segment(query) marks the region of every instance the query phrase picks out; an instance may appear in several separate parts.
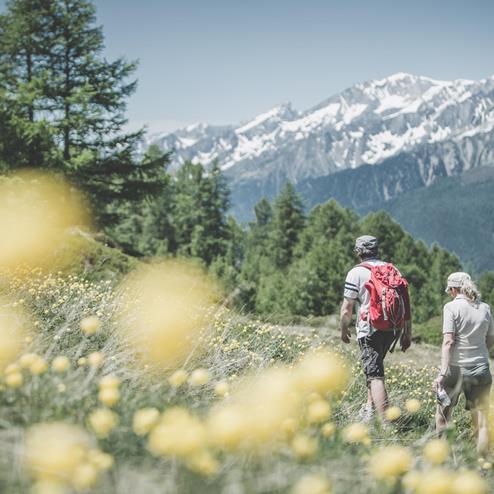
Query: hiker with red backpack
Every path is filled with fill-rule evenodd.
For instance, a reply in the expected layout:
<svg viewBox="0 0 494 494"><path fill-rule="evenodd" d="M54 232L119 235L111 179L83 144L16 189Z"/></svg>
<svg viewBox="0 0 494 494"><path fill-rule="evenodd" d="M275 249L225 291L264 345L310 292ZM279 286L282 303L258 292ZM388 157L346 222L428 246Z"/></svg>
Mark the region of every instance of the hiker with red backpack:
<svg viewBox="0 0 494 494"><path fill-rule="evenodd" d="M361 417L362 421L369 421L372 417L375 409L383 418L388 405L387 394L384 379L384 359L388 351L392 351L399 339L402 352L406 351L411 345L411 314L407 282L393 264L379 260L378 241L374 236L365 235L356 239L355 251L361 262L348 272L345 282L344 295L340 315L341 340L345 343L350 343L351 334L350 327L355 306L357 318L356 324L357 338L361 352L361 357L368 390L368 398Z"/></svg>

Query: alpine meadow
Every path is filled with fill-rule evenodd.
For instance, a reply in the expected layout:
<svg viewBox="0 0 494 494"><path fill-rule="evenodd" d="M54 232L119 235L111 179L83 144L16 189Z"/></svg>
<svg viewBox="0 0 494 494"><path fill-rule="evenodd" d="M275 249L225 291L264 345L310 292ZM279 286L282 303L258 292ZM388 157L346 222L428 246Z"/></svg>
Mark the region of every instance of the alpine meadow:
<svg viewBox="0 0 494 494"><path fill-rule="evenodd" d="M493 190L494 80L442 82L401 73L383 80L359 84L302 114L285 104L238 127L201 125L149 136L144 129L129 131L127 105L137 90L137 61L108 57L95 3L90 0L7 0L0 16L0 494L339 494L486 494L494 491L493 450L477 454L474 427L462 397L443 435L435 432L436 394L432 387L441 361L442 319L448 275L470 269L485 302L494 306L491 194ZM349 346L340 342L339 319L346 274L356 264L355 239L365 235L378 237L380 259L393 263L408 282L413 318L412 347L403 353L398 346L385 360L389 404L384 417L363 421L360 410L369 396L355 336ZM452 226L447 212L456 206L468 213ZM494 445L494 397L489 409L490 441ZM362 192L370 183L374 188L368 197ZM396 138L401 129L410 140Z"/></svg>

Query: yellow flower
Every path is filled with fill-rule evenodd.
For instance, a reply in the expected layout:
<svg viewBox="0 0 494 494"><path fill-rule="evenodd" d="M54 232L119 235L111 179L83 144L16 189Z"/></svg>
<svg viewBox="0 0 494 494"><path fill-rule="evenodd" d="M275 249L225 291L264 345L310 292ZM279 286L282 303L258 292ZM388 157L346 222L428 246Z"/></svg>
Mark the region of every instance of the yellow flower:
<svg viewBox="0 0 494 494"><path fill-rule="evenodd" d="M22 373L18 372L8 374L5 378L5 383L7 387L15 389L15 388L19 388L23 383L23 378Z"/></svg>
<svg viewBox="0 0 494 494"><path fill-rule="evenodd" d="M213 409L208 419L207 428L210 437L210 441L216 446L228 451L235 450L242 444L249 432L246 428L249 422L240 408L231 405Z"/></svg>
<svg viewBox="0 0 494 494"><path fill-rule="evenodd" d="M415 490L419 484L421 479L421 475L419 472L415 471L410 471L404 475L402 480L402 484L405 488L406 489L415 492Z"/></svg>
<svg viewBox="0 0 494 494"><path fill-rule="evenodd" d="M174 372L168 379L169 384L174 387L178 388L179 387L186 382L188 378L188 374L185 370L181 369L179 369Z"/></svg>
<svg viewBox="0 0 494 494"><path fill-rule="evenodd" d="M98 397L100 402L105 405L110 407L114 405L119 401L120 397L120 393L118 388L110 387L104 387L99 390Z"/></svg>
<svg viewBox="0 0 494 494"><path fill-rule="evenodd" d="M100 328L101 326L101 321L95 316L90 316L85 318L80 321L80 327L83 333L88 336L95 334Z"/></svg>
<svg viewBox="0 0 494 494"><path fill-rule="evenodd" d="M219 468L219 463L209 451L201 451L193 455L192 455L188 462L188 465L190 469L202 475L206 476L210 476L216 474Z"/></svg>
<svg viewBox="0 0 494 494"><path fill-rule="evenodd" d="M53 481L65 484L71 482L75 472L81 463L90 444L90 440L87 434L79 427L61 423L55 422L35 425L28 430L25 441L24 458L26 465L34 478L40 481Z"/></svg>
<svg viewBox="0 0 494 494"><path fill-rule="evenodd" d="M160 412L155 408L144 408L139 410L134 414L133 419L133 431L138 435L143 436L149 433L152 428L158 423L160 416Z"/></svg>
<svg viewBox="0 0 494 494"><path fill-rule="evenodd" d="M94 367L98 367L101 366L104 361L104 355L100 352L94 352L90 354L89 354L87 358L88 358L88 362L90 366Z"/></svg>
<svg viewBox="0 0 494 494"><path fill-rule="evenodd" d="M457 474L453 481L452 488L452 494L486 494L488 489L486 482L477 472L471 471L464 471Z"/></svg>
<svg viewBox="0 0 494 494"><path fill-rule="evenodd" d="M4 370L4 375L6 376L10 374L17 373L21 371L21 367L17 364L13 363L14 364L9 364Z"/></svg>
<svg viewBox="0 0 494 494"><path fill-rule="evenodd" d="M149 435L148 444L149 449L154 455L173 456L178 456L184 458L188 458L204 449L206 442L206 432L204 426L198 419L194 417L184 408L176 407L168 410L163 414L161 422L157 426L153 428Z"/></svg>
<svg viewBox="0 0 494 494"><path fill-rule="evenodd" d="M227 395L229 391L229 386L227 382L225 381L221 381L216 384L214 389L216 394L223 397Z"/></svg>
<svg viewBox="0 0 494 494"><path fill-rule="evenodd" d="M296 370L299 382L300 389L304 391L314 391L322 394L329 393L336 393L340 392L346 387L348 380L348 373L343 359L334 353L327 350L319 350L318 352L307 354L300 363Z"/></svg>
<svg viewBox="0 0 494 494"><path fill-rule="evenodd" d="M189 380L189 384L193 386L201 386L207 384L209 381L209 374L207 370L203 368L198 368L191 373Z"/></svg>
<svg viewBox="0 0 494 494"><path fill-rule="evenodd" d="M70 368L70 363L69 359L65 356L57 356L52 362L52 369L57 372L61 373L66 371Z"/></svg>
<svg viewBox="0 0 494 494"><path fill-rule="evenodd" d="M309 404L307 411L307 419L309 423L318 423L322 422L326 420L330 417L331 412L331 408L328 402L320 399Z"/></svg>
<svg viewBox="0 0 494 494"><path fill-rule="evenodd" d="M80 357L77 362L79 366L85 366L87 363L87 358L85 357Z"/></svg>
<svg viewBox="0 0 494 494"><path fill-rule="evenodd" d="M112 375L106 375L99 381L99 385L100 389L107 388L118 388L120 384L120 380L116 377Z"/></svg>
<svg viewBox="0 0 494 494"><path fill-rule="evenodd" d="M408 399L406 402L405 407L408 413L413 414L417 413L420 410L421 406L421 402L417 399Z"/></svg>
<svg viewBox="0 0 494 494"><path fill-rule="evenodd" d="M291 447L293 451L298 458L305 459L313 457L317 451L318 447L318 444L316 439L303 434L299 434L294 437L291 444Z"/></svg>
<svg viewBox="0 0 494 494"><path fill-rule="evenodd" d="M343 437L346 442L353 443L360 443L366 445L370 445L370 439L368 433L368 428L365 424L361 423L354 423L347 426L343 431Z"/></svg>
<svg viewBox="0 0 494 494"><path fill-rule="evenodd" d="M387 409L385 413L385 416L388 421L395 421L401 416L401 412L400 408L396 406L392 406Z"/></svg>
<svg viewBox="0 0 494 494"><path fill-rule="evenodd" d="M46 361L41 357L37 356L34 360L29 367L30 372L34 375L38 375L42 374L48 369L48 365Z"/></svg>
<svg viewBox="0 0 494 494"><path fill-rule="evenodd" d="M98 470L103 471L110 469L113 466L114 462L113 456L98 449L90 449L87 456L91 464L95 466Z"/></svg>
<svg viewBox="0 0 494 494"><path fill-rule="evenodd" d="M117 426L118 422L118 418L117 414L108 409L104 408L100 408L93 411L89 416L89 424L91 428L99 438L104 438L108 437L109 433Z"/></svg>
<svg viewBox="0 0 494 494"><path fill-rule="evenodd" d="M331 494L331 487L329 481L324 477L318 475L312 474L306 474L295 484L290 494Z"/></svg>
<svg viewBox="0 0 494 494"><path fill-rule="evenodd" d="M321 431L322 435L327 438L332 436L334 433L336 429L335 423L329 422L322 426Z"/></svg>
<svg viewBox="0 0 494 494"><path fill-rule="evenodd" d="M394 480L408 471L412 463L412 456L409 450L400 446L389 446L383 448L372 454L368 466L369 471L372 476L378 480Z"/></svg>
<svg viewBox="0 0 494 494"><path fill-rule="evenodd" d="M452 494L452 490L453 476L451 472L436 468L423 472L416 487L414 494Z"/></svg>
<svg viewBox="0 0 494 494"><path fill-rule="evenodd" d="M72 483L77 491L86 491L95 485L98 479L98 470L92 465L88 463L84 463L79 465L74 472L72 479Z"/></svg>
<svg viewBox="0 0 494 494"><path fill-rule="evenodd" d="M423 451L424 458L428 460L430 463L437 464L441 464L445 462L449 455L449 446L446 440L440 439L433 439L426 444Z"/></svg>

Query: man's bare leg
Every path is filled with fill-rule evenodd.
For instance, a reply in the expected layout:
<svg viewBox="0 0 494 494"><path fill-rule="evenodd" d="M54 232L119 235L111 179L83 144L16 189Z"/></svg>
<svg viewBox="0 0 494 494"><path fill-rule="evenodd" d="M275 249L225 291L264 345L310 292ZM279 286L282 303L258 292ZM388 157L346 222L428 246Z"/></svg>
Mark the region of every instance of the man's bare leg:
<svg viewBox="0 0 494 494"><path fill-rule="evenodd" d="M384 381L383 379L371 379L369 385L370 396L373 404L376 410L382 418L384 418L385 412L388 407L388 399Z"/></svg>

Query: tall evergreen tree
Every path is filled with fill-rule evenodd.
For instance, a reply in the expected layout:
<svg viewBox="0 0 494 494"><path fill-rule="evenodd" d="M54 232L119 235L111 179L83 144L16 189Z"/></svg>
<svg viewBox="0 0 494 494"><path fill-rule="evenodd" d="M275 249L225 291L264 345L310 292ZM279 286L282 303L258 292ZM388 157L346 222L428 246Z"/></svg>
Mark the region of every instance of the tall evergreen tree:
<svg viewBox="0 0 494 494"><path fill-rule="evenodd" d="M287 183L282 190L274 202L273 207L272 228L270 234L270 247L273 261L275 266L280 269L287 268L293 258L294 250L304 226L305 220L302 201L291 183Z"/></svg>
<svg viewBox="0 0 494 494"><path fill-rule="evenodd" d="M163 155L154 160L146 159L136 163L135 148L143 132L123 133L127 98L135 91L137 81L129 80L137 65L120 58L109 62L102 55L104 46L102 28L96 25L95 7L89 0L9 0L7 12L0 22L4 40L2 46L3 57L0 66L0 88L5 87L9 98L19 107L25 109L16 113L18 127L24 128L43 120L49 122L51 134L57 146L61 160L57 165L77 184L84 188L90 195L102 225L111 224L116 221L114 204L120 201L133 201L160 192L163 188L162 171L167 158ZM32 166L39 162L37 151L30 160ZM12 168L18 164L6 163ZM16 153L5 153L12 156Z"/></svg>
<svg viewBox="0 0 494 494"><path fill-rule="evenodd" d="M229 205L229 192L223 175L218 165L214 164L208 173L201 164L186 162L177 172L173 181L174 199L172 219L175 230L175 238L178 253L203 259L208 265L217 257L225 253L229 234L226 215Z"/></svg>

